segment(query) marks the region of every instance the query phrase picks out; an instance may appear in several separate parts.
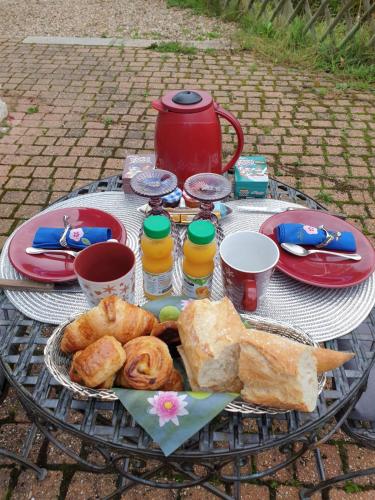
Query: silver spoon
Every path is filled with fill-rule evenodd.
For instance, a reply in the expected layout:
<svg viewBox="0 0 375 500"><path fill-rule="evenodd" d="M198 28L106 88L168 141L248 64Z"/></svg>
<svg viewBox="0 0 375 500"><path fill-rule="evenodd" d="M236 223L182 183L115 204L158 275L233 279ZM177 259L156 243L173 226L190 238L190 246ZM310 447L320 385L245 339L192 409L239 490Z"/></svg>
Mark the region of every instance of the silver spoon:
<svg viewBox="0 0 375 500"><path fill-rule="evenodd" d="M362 257L358 254L349 254L340 253L332 251L325 250L311 249L307 249L299 245L290 243L281 243L282 248L294 255L302 257L312 254L316 253L320 253L332 255L340 257L344 259L349 259L357 261L360 261Z"/></svg>
<svg viewBox="0 0 375 500"><path fill-rule="evenodd" d="M29 247L27 248L26 249L26 253L32 255L44 254L49 253L55 253L68 255L74 258L78 256L78 252L72 250L56 249L47 249L39 248Z"/></svg>
<svg viewBox="0 0 375 500"><path fill-rule="evenodd" d="M49 253L57 253L69 255L73 257L73 258L77 257L79 252L77 251L70 250L66 249L48 249L29 247L27 248L26 249L26 253L31 255L35 255ZM106 241L109 242L114 242L118 243L118 239L110 239Z"/></svg>

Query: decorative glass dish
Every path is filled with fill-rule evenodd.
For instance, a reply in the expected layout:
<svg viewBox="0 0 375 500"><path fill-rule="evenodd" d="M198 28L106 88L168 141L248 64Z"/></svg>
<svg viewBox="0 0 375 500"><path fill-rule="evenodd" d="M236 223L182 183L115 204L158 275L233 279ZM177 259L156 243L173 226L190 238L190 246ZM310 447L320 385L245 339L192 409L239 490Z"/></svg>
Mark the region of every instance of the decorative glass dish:
<svg viewBox="0 0 375 500"><path fill-rule="evenodd" d="M130 184L133 191L138 195L149 198L149 202L150 209L145 216L154 215L165 215L169 218L169 214L163 207L163 202L162 200L163 196L170 194L177 188L177 177L172 173L168 171L160 169L155 169L138 173L131 179Z"/></svg>
<svg viewBox="0 0 375 500"><path fill-rule="evenodd" d="M221 175L210 173L201 173L189 177L185 182L184 189L188 196L189 196L200 201L200 211L194 218L194 220L210 220L217 225L218 219L214 212L214 202L222 200L226 198L230 195L232 188L231 182Z"/></svg>

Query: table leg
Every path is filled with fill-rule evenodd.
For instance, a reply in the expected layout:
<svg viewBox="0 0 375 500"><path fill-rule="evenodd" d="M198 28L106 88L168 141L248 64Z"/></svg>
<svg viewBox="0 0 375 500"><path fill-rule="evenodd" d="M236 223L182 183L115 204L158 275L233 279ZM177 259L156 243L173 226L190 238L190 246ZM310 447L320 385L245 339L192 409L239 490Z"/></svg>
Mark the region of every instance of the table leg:
<svg viewBox="0 0 375 500"><path fill-rule="evenodd" d="M233 491L233 498L236 500L240 500L241 496L241 483L239 480L235 480L232 487ZM240 459L237 458L233 464L235 473L237 477L240 477L241 473L241 466Z"/></svg>
<svg viewBox="0 0 375 500"><path fill-rule="evenodd" d="M286 460L274 466L269 468L262 471L249 474L241 474L240 468L235 469L237 475L230 475L220 472L220 479L225 482L233 483L240 482L256 480L260 479L266 476L275 474L278 471L291 464L301 456L309 449L311 448L311 444L308 442L303 442L302 446L297 452L293 453L289 452L289 450L286 452L290 455ZM225 464L223 467L229 464Z"/></svg>
<svg viewBox="0 0 375 500"><path fill-rule="evenodd" d="M340 482L350 480L359 477L375 474L375 468L371 468L363 470L357 471L353 471L349 473L334 477L327 480L321 482L314 487L310 488L301 488L299 495L301 500L309 498L315 493L330 487Z"/></svg>
<svg viewBox="0 0 375 500"><path fill-rule="evenodd" d="M0 448L0 456L11 459L13 461L18 463L23 466L24 466L33 470L37 476L38 480L42 480L46 477L47 473L47 470L39 467L27 459L17 454L2 448Z"/></svg>

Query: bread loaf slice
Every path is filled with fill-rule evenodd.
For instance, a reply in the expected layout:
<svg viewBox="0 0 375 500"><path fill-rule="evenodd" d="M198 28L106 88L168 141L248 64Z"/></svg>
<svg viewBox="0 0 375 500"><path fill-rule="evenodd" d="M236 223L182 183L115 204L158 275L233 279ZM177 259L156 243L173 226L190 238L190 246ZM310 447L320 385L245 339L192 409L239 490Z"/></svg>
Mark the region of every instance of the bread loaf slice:
<svg viewBox="0 0 375 500"><path fill-rule="evenodd" d="M317 372L321 373L332 370L340 366L354 357L355 354L350 352L343 352L322 348L317 348L311 345L310 348L317 360ZM250 341L257 345L272 344L279 336L267 332L254 329L249 329L248 332ZM288 350L292 345L302 350L306 348L305 344L300 343L284 337L282 337L282 341L284 344L284 349Z"/></svg>
<svg viewBox="0 0 375 500"><path fill-rule="evenodd" d="M242 383L237 376L233 381L231 381L224 385L216 385L209 387L200 387L197 383L194 376L182 346L178 346L177 349L180 355L184 365L189 382L190 386L193 391L202 392L230 392L239 393L244 385Z"/></svg>
<svg viewBox="0 0 375 500"><path fill-rule="evenodd" d="M197 387L213 390L219 386L223 391L227 387L240 387L238 376L239 339L247 335L246 329L232 303L227 297L219 301L213 302L207 299L193 301L183 310L178 319L178 329L186 360L191 373L190 381Z"/></svg>
<svg viewBox="0 0 375 500"><path fill-rule="evenodd" d="M285 339L277 335L273 335L273 341L262 344L255 344L247 337L240 342L239 376L244 385L241 395L244 400L258 405L267 406L288 410L294 410L310 412L315 408L318 394L317 367L316 359L311 349L306 346L301 349L292 345L286 348Z"/></svg>

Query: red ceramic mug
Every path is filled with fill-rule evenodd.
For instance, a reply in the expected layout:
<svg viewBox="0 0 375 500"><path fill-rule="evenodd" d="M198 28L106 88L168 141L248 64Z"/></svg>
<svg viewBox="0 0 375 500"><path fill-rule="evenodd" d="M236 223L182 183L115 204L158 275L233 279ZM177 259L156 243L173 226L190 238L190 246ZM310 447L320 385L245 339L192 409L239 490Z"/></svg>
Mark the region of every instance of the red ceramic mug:
<svg viewBox="0 0 375 500"><path fill-rule="evenodd" d="M227 296L229 297L237 309L247 311L255 311L259 302L264 297L271 277L280 256L278 246L268 237L260 233L249 231L244 231L231 234L225 237L220 246L220 253L224 288Z"/></svg>
<svg viewBox="0 0 375 500"><path fill-rule="evenodd" d="M135 295L135 267L136 259L132 250L124 244L116 242L102 242L91 245L80 251L74 262L74 269L83 292L91 307L98 304L100 300L109 295L116 295L128 302L134 303Z"/></svg>

